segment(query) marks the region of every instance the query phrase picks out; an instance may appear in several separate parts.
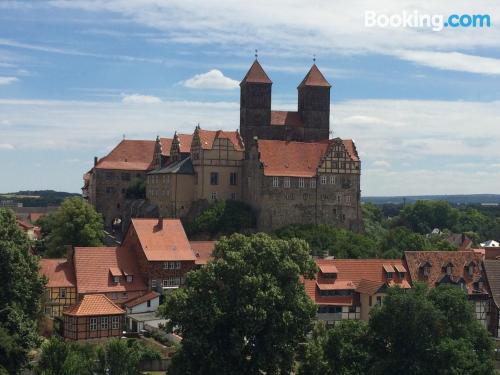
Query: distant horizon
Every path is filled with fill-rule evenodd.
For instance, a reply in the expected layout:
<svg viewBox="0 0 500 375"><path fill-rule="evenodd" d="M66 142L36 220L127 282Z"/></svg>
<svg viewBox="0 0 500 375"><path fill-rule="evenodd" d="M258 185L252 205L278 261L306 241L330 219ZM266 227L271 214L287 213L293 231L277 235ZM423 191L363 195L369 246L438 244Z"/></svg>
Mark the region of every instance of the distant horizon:
<svg viewBox="0 0 500 375"><path fill-rule="evenodd" d="M127 139L154 139L158 135L171 138L175 132L191 133L197 124L206 129L234 130L239 127L239 84L256 56L273 83L272 104L274 110L297 110L297 87L314 61L332 86L330 128L334 137L355 140L361 163L361 190L370 196L438 195L454 193L479 194L478 190L500 191L500 129L498 125L500 114L500 17L495 3L485 0L445 0L420 5L410 0L390 0L374 3L345 1L325 2L318 9L307 2L278 0L272 2L232 3L216 0L202 2L136 1L124 0L28 1L0 2L0 191L34 190L40 186L78 193L83 184L82 175L92 167L94 156L103 157L126 135ZM364 19L366 10L382 14L400 14L404 11L446 15L454 13L491 15L491 28L445 28L439 31L409 27L367 27Z"/></svg>

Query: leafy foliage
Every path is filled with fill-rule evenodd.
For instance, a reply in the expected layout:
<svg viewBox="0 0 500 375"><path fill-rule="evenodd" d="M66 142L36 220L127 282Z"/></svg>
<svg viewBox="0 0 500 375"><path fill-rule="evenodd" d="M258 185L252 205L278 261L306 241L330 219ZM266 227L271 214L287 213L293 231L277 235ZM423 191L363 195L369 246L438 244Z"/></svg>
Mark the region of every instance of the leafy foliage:
<svg viewBox="0 0 500 375"><path fill-rule="evenodd" d="M0 209L0 326L0 364L10 373L16 374L26 362L28 351L38 344L37 327L41 311L41 303L44 285L44 280L39 275L38 259L29 253L29 242L25 234L17 226L14 214L11 210Z"/></svg>
<svg viewBox="0 0 500 375"><path fill-rule="evenodd" d="M149 347L137 340L128 340L112 339L103 344L98 346L84 345L77 343L69 343L53 337L47 341L42 346L42 353L38 364L35 370L36 374L41 375L70 375L74 374L85 375L91 375L95 374L104 375L136 375L140 374L139 367L140 362L144 360L157 359L161 358L160 352L153 348Z"/></svg>
<svg viewBox="0 0 500 375"><path fill-rule="evenodd" d="M305 292L299 276L312 277L317 268L309 255L309 249L306 243L300 240L276 240L265 234L259 234L248 237L236 234L228 238L222 238L216 246L213 260L204 267L188 274L185 286L168 295L165 303L161 309L161 314L170 320L170 328L177 328L183 337L182 346L173 358L168 374L255 374L259 373L278 374L289 374L292 368L296 348L310 330L316 308Z"/></svg>
<svg viewBox="0 0 500 375"><path fill-rule="evenodd" d="M213 236L219 234L231 234L255 227L256 219L251 207L244 203L239 201L227 200L222 201L218 201L205 209L191 222L185 223L185 228L188 235L192 235L200 233L207 233Z"/></svg>
<svg viewBox="0 0 500 375"><path fill-rule="evenodd" d="M61 257L65 252L65 247L69 245L74 246L97 246L102 245L102 241L104 237L103 221L102 216L95 211L93 207L81 198L75 197L66 199L61 205L55 213L43 216L38 221L44 238L43 255L50 258L54 258Z"/></svg>
<svg viewBox="0 0 500 375"><path fill-rule="evenodd" d="M447 285L430 290L424 285L418 285L414 288L406 291L399 288L391 288L382 306L373 310L368 325L359 321L343 321L328 330L320 324L313 332L299 357L299 375L331 375L344 374L349 375L401 373L410 375L443 374L466 374L483 375L492 374L494 369L494 358L493 343L486 330L475 319L472 306L464 292L458 288Z"/></svg>

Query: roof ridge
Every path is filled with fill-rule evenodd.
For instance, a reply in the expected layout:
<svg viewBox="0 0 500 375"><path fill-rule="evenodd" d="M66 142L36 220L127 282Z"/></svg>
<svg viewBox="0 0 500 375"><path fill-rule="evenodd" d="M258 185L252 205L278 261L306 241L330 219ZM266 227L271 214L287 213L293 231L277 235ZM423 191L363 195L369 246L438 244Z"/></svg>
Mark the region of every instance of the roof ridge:
<svg viewBox="0 0 500 375"><path fill-rule="evenodd" d="M312 86L331 87L331 85L326 79L315 63L314 63L298 87L308 86Z"/></svg>
<svg viewBox="0 0 500 375"><path fill-rule="evenodd" d="M240 83L240 85L247 82L252 83L268 84L272 84L272 82L266 73L257 59L255 59L250 68L243 79Z"/></svg>

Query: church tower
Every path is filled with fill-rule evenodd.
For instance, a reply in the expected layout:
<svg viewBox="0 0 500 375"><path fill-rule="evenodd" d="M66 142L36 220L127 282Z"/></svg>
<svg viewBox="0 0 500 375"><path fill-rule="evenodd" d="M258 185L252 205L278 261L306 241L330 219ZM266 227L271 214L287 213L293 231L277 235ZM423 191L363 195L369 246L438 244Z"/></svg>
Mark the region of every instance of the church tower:
<svg viewBox="0 0 500 375"><path fill-rule="evenodd" d="M271 124L271 90L272 82L267 75L256 58L252 65L240 84L240 132L246 147L248 147L252 144L254 136L258 136L263 130Z"/></svg>
<svg viewBox="0 0 500 375"><path fill-rule="evenodd" d="M304 124L304 141L315 141L329 138L330 96L330 90L331 86L315 64L313 65L298 87L298 111Z"/></svg>

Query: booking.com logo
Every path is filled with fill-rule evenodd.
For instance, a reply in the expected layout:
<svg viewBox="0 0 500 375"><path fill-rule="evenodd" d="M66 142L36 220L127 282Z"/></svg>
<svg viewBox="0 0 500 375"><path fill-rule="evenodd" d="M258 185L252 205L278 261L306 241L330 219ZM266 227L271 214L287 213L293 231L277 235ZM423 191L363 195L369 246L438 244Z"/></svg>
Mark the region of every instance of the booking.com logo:
<svg viewBox="0 0 500 375"><path fill-rule="evenodd" d="M417 11L410 12L404 11L400 14L380 14L374 11L365 11L365 27L381 27L385 28L389 27L396 28L404 27L413 28L430 28L434 31L440 31L446 28L489 28L491 25L490 15L486 14L452 14L447 17L439 14L424 14Z"/></svg>

